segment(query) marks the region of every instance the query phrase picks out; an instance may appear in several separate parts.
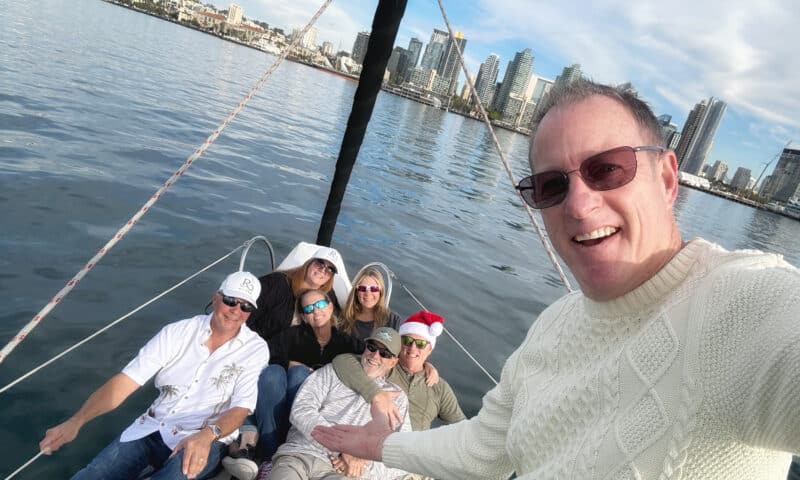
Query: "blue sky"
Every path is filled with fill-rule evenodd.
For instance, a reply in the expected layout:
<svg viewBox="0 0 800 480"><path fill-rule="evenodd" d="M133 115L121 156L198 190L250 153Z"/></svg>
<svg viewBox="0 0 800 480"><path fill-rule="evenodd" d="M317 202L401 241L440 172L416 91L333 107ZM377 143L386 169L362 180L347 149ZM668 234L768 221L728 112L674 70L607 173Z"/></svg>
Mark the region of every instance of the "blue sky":
<svg viewBox="0 0 800 480"><path fill-rule="evenodd" d="M671 2L604 0L561 2L533 2L529 0L443 0L454 29L462 31L468 41L465 53L470 72L475 75L481 62L492 52L501 56L502 71L515 52L530 47L534 56L534 73L554 79L566 65L579 62L585 75L604 83L632 82L658 114L669 113L680 130L693 104L712 95L729 104L706 162L727 161L730 177L738 166L749 168L757 178L765 163L777 155L788 140L800 143L800 62L796 61L800 12L791 0L734 1L714 0L675 0ZM342 0L334 1L318 22L318 42L328 41L350 52L357 31L369 30L377 0ZM289 30L303 26L323 2L319 0L236 0L247 16ZM409 39L415 36L426 44L434 27L445 28L436 0L408 0L408 5L396 43L407 48ZM224 9L228 4L215 0L217 6Z"/></svg>

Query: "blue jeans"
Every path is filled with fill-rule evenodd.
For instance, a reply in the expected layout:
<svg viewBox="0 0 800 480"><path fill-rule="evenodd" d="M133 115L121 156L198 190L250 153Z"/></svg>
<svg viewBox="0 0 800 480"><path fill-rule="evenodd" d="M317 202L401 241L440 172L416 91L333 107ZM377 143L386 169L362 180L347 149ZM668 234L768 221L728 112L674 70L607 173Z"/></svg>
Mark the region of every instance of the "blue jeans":
<svg viewBox="0 0 800 480"><path fill-rule="evenodd" d="M172 451L162 440L160 433L156 431L149 435L137 440L122 443L118 437L100 452L88 465L73 476L71 480L133 480L139 478L148 469L151 473L150 479L155 480L183 480L187 478L182 472L183 450L173 457L169 458ZM211 447L206 466L196 478L201 479L211 478L218 470L221 457L227 449L225 444L215 440Z"/></svg>
<svg viewBox="0 0 800 480"><path fill-rule="evenodd" d="M311 371L308 367L301 365L290 367L288 371L279 365L270 365L261 371L258 382L258 398L255 413L247 418L240 429L242 431L253 431L257 429L259 436L257 445L260 457L266 460L270 459L285 440L289 427L289 413L297 392L305 379L310 375Z"/></svg>

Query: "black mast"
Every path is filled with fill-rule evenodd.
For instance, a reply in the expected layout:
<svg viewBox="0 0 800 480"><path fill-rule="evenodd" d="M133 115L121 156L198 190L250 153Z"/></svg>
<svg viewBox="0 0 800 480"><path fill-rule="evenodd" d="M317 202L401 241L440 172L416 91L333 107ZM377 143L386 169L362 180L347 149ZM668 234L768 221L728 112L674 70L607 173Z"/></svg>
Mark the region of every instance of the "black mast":
<svg viewBox="0 0 800 480"><path fill-rule="evenodd" d="M380 0L373 19L372 28L358 86L354 96L353 105L341 146L329 195L319 229L316 244L329 246L331 241L344 194L355 162L382 83L387 63L392 51L397 32L407 4L407 0Z"/></svg>

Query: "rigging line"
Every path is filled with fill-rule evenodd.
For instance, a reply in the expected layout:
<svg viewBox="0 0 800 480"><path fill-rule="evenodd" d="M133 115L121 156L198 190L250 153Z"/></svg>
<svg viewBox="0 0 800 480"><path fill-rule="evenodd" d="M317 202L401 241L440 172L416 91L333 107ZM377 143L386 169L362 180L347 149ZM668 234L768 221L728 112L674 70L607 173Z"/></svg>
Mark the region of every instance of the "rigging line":
<svg viewBox="0 0 800 480"><path fill-rule="evenodd" d="M498 382L491 373L486 370L481 364L469 351L447 328L443 326L443 330L449 337L477 366L496 386ZM404 285L394 273L390 271L392 276L401 286L424 311L430 311L427 307L423 305L421 301Z"/></svg>
<svg viewBox="0 0 800 480"><path fill-rule="evenodd" d="M30 459L24 464L22 465L5 478L5 480L11 479L26 468L40 457L45 452L41 451L34 456Z"/></svg>
<svg viewBox="0 0 800 480"><path fill-rule="evenodd" d="M228 253L162 292L99 330L70 347L1 388L0 389L0 395L15 385L79 347L151 304L180 287L197 276L215 266L223 261L245 246L246 245L240 245Z"/></svg>
<svg viewBox="0 0 800 480"><path fill-rule="evenodd" d="M284 50L281 54L247 94L216 129L212 133L185 161L181 166L119 230L59 292L12 338L0 352L0 364L4 361L7 357L26 337L84 277L116 244L123 236L127 234L152 206L210 146L233 119L245 106L292 50L333 0L326 0L303 29Z"/></svg>
<svg viewBox="0 0 800 480"><path fill-rule="evenodd" d="M488 128L503 165L513 186L517 185L512 171L510 165L505 156L487 114L475 89L474 84L470 78L460 46L455 40L454 33L446 13L442 0L437 0L439 6L450 36L451 41L455 47L459 60L461 66L464 73L472 95L476 101L484 121ZM538 236L547 254L568 292L572 292L573 290L569 281L553 251L549 242L534 215L533 211L521 197L519 193L521 203L525 208Z"/></svg>

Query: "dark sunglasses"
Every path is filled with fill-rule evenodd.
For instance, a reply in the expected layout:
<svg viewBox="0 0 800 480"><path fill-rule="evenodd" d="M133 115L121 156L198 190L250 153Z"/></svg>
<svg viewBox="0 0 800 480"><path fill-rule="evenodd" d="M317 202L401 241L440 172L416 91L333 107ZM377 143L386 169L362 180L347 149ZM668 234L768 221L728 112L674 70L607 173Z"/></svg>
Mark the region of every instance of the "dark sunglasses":
<svg viewBox="0 0 800 480"><path fill-rule="evenodd" d="M421 350L425 348L430 342L424 339L416 339L412 337L407 335L402 335L401 340L403 345L409 347L413 344L416 344L416 347Z"/></svg>
<svg viewBox="0 0 800 480"><path fill-rule="evenodd" d="M220 292L222 302L226 305L230 307L234 307L238 305L241 310L246 313L250 313L256 310L255 306L248 302L237 298L228 296Z"/></svg>
<svg viewBox="0 0 800 480"><path fill-rule="evenodd" d="M554 206L562 202L567 196L569 185L569 175L578 172L587 186L596 191L605 191L614 189L624 186L633 180L636 174L637 164L636 151L655 151L661 153L667 150L659 146L643 146L635 147L623 146L599 153L584 160L580 165L578 169L566 172L556 170L537 173L522 179L516 187L527 204L536 209L542 209Z"/></svg>
<svg viewBox="0 0 800 480"><path fill-rule="evenodd" d="M336 274L337 270L335 266L329 265L325 262L321 260L317 259L316 259L311 263L318 269L319 269L323 270L332 275Z"/></svg>
<svg viewBox="0 0 800 480"><path fill-rule="evenodd" d="M316 309L323 309L329 305L328 299L321 299L313 303L301 307L301 311L305 314L310 314Z"/></svg>
<svg viewBox="0 0 800 480"><path fill-rule="evenodd" d="M396 356L387 349L387 348L379 346L377 344L370 342L366 342L366 349L370 352L379 352L380 356L386 359L390 359Z"/></svg>
<svg viewBox="0 0 800 480"><path fill-rule="evenodd" d="M370 286L362 285L358 285L356 288L357 292L364 293L368 291L374 293L380 292L380 286L374 285Z"/></svg>

